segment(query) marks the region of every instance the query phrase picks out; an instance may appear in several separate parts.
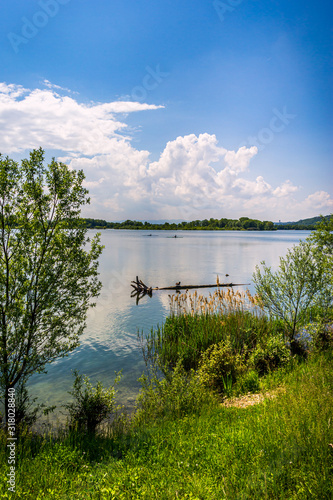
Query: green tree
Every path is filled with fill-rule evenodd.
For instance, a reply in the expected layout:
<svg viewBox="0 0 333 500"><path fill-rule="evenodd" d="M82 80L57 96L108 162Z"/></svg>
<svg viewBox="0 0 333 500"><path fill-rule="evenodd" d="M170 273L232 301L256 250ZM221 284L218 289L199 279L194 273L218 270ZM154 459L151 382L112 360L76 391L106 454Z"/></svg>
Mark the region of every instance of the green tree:
<svg viewBox="0 0 333 500"><path fill-rule="evenodd" d="M318 265L324 270L326 281L330 282L333 288L333 215L325 217L321 216L320 222L316 224L316 228L307 239L314 247L316 258ZM324 295L322 299L322 307L320 309L321 322L322 321L327 323L332 315L332 296L328 295Z"/></svg>
<svg viewBox="0 0 333 500"><path fill-rule="evenodd" d="M263 221L264 226L264 230L268 230L270 231L274 230L274 223L271 221Z"/></svg>
<svg viewBox="0 0 333 500"><path fill-rule="evenodd" d="M329 217L325 217L321 216L321 220L317 225L315 231L311 233L310 237L308 238L317 248L319 252L328 258L328 262L332 264L333 254L333 214Z"/></svg>
<svg viewBox="0 0 333 500"><path fill-rule="evenodd" d="M304 241L289 250L285 258L280 257L280 264L278 270L274 272L262 262L263 272L257 265L253 278L255 288L264 308L272 315L279 317L283 320L292 351L296 352L299 348L296 336L300 326L304 324L308 318L309 308L319 303L322 307L332 302L332 287L324 266L318 259L318 254L313 244L308 241Z"/></svg>
<svg viewBox="0 0 333 500"><path fill-rule="evenodd" d="M86 234L87 230L80 218L80 207L89 202L88 191L81 186L85 176L82 171L72 171L64 164L52 160L48 167L44 166L44 151L40 149L31 152L29 158L22 161L21 166L7 157L0 156L0 344L0 386L5 403L5 415L8 415L8 390L25 384L32 374L45 372L45 366L57 358L65 356L79 344L79 336L83 332L88 308L93 305L92 299L98 296L101 286L98 276L98 259L102 250L98 234L90 241Z"/></svg>
<svg viewBox="0 0 333 500"><path fill-rule="evenodd" d="M228 221L229 220L225 218L221 218L223 219L220 219L219 224L218 224L220 228L224 228Z"/></svg>

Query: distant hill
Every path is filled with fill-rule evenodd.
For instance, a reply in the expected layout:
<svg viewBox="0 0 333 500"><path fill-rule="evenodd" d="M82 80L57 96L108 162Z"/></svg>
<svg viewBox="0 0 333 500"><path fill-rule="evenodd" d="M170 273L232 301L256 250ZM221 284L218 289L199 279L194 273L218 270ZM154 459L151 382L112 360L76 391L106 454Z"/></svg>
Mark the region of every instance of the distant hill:
<svg viewBox="0 0 333 500"><path fill-rule="evenodd" d="M321 218L319 215L318 217L314 217L305 219L301 219L297 221L283 222L274 223L275 227L278 229L300 229L311 230L315 229L318 222L320 222ZM326 219L330 219L331 215L327 215L323 217Z"/></svg>
<svg viewBox="0 0 333 500"><path fill-rule="evenodd" d="M312 217L314 218L302 219L296 222L299 224L310 225L311 225L315 224L321 221L321 217ZM330 215L326 215L325 218L326 219L330 219Z"/></svg>

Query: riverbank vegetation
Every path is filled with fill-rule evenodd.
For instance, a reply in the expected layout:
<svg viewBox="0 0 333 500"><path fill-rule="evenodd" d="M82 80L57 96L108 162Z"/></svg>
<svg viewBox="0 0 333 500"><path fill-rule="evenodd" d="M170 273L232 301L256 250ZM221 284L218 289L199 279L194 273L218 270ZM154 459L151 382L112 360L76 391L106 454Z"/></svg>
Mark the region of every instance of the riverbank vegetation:
<svg viewBox="0 0 333 500"><path fill-rule="evenodd" d="M323 218L329 220L331 216L327 215L323 217L321 216L304 219L300 219L299 221L295 222L275 223L275 227L280 230L310 230L312 231L316 229L320 223Z"/></svg>

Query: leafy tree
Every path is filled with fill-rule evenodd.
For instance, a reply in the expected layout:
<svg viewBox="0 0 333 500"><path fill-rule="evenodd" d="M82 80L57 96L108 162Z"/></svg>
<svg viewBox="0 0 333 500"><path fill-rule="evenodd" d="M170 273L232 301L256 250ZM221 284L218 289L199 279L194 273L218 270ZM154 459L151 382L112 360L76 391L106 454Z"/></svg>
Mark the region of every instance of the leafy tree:
<svg viewBox="0 0 333 500"><path fill-rule="evenodd" d="M219 227L222 228L224 228L227 223L228 219L225 218L223 219L224 218L220 219L219 223Z"/></svg>
<svg viewBox="0 0 333 500"><path fill-rule="evenodd" d="M333 214L329 217L325 217L321 216L321 220L317 225L315 230L310 236L308 240L315 244L318 250L327 257L328 257L331 263L333 258Z"/></svg>
<svg viewBox="0 0 333 500"><path fill-rule="evenodd" d="M296 335L300 326L306 321L309 308L319 303L323 306L332 302L332 286L324 267L318 259L316 249L309 241L305 241L289 250L285 258L280 257L279 269L274 272L262 262L263 272L257 265L253 278L256 290L263 306L269 313L282 319L285 325L287 336L290 342L291 350L295 352L299 349Z"/></svg>
<svg viewBox="0 0 333 500"><path fill-rule="evenodd" d="M90 241L86 236L86 230L80 218L80 207L89 202L86 189L81 186L85 176L82 171L71 171L65 164L56 162L54 158L47 167L43 165L44 151L40 149L30 152L30 158L22 161L21 166L7 157L0 156L0 367L0 387L5 403L5 414L8 415L8 389L24 385L32 374L44 372L46 364L69 353L79 344L79 336L83 332L88 308L93 305L92 299L98 296L101 286L98 276L98 258L102 250L98 234Z"/></svg>
<svg viewBox="0 0 333 500"><path fill-rule="evenodd" d="M325 217L321 216L321 220L317 224L315 229L308 238L308 241L313 245L318 264L324 271L326 279L331 285L333 288L333 215ZM331 316L332 318L332 295L326 294L322 300L323 307L320 308L321 321L326 324Z"/></svg>
<svg viewBox="0 0 333 500"><path fill-rule="evenodd" d="M263 222L264 226L264 230L268 230L270 231L274 230L274 223L271 221L265 221Z"/></svg>

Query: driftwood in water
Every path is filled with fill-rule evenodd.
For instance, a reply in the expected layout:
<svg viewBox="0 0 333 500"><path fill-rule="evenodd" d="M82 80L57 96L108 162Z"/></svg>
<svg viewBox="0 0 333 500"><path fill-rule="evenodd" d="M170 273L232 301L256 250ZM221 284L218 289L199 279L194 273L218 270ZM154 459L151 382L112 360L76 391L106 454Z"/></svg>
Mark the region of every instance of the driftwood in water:
<svg viewBox="0 0 333 500"><path fill-rule="evenodd" d="M141 298L142 298L146 295L152 296L152 289L151 287L147 287L142 281L138 279L138 276L136 276L136 281L131 281L131 285L134 289L131 294L132 298L136 297L136 304L138 305L139 302Z"/></svg>
<svg viewBox="0 0 333 500"><path fill-rule="evenodd" d="M178 285L166 287L160 287L152 288L152 290L173 290L194 289L204 288L223 287L244 286L250 284L235 284L231 282L232 283L219 283L203 285Z"/></svg>
<svg viewBox="0 0 333 500"><path fill-rule="evenodd" d="M134 289L131 296L135 296L137 293L142 294L147 294L151 295L153 290L175 290L175 291L191 289L208 288L219 287L223 287L244 286L249 284L220 283L218 278L216 284L200 285L181 285L180 282L173 286L163 287L149 287L146 285L136 276L136 280L131 282L131 285Z"/></svg>
<svg viewBox="0 0 333 500"><path fill-rule="evenodd" d="M137 291L144 291L147 293L152 291L153 290L152 287L149 287L144 284L141 280L139 280L138 276L136 276L136 280L131 282L131 286Z"/></svg>

